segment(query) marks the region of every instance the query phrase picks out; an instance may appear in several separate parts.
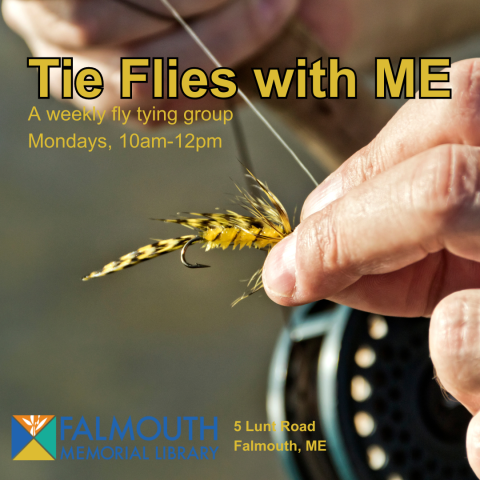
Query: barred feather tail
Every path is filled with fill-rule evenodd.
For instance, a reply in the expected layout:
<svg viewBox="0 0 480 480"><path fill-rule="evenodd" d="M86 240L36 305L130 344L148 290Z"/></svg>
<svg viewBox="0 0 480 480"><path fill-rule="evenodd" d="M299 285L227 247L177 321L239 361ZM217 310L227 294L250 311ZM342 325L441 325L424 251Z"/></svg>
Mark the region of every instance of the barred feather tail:
<svg viewBox="0 0 480 480"><path fill-rule="evenodd" d="M90 280L92 278L101 277L130 267L142 262L170 252L181 249L190 241L197 237L195 235L189 235L171 239L161 240L156 243L145 246L138 249L123 256L118 260L105 265L102 270L93 272L81 279L84 281Z"/></svg>

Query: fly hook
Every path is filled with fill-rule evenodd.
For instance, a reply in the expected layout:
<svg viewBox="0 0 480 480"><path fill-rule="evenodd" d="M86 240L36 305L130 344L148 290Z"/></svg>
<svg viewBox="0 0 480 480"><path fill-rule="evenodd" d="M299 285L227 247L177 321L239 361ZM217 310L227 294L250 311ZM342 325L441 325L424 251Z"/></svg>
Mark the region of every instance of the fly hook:
<svg viewBox="0 0 480 480"><path fill-rule="evenodd" d="M208 268L211 266L195 263L197 264L192 264L188 263L185 257L186 251L188 247L192 244L197 241L202 240L202 237L198 236L196 236L188 241L183 247L181 253L181 261L186 267L191 268Z"/></svg>

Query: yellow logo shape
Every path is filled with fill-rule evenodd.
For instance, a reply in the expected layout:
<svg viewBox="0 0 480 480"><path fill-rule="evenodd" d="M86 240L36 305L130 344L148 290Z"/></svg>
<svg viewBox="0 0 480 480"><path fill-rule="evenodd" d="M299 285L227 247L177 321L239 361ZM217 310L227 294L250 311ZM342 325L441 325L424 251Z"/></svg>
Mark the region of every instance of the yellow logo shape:
<svg viewBox="0 0 480 480"><path fill-rule="evenodd" d="M16 460L54 460L50 454L48 454L46 450L34 439L13 459Z"/></svg>

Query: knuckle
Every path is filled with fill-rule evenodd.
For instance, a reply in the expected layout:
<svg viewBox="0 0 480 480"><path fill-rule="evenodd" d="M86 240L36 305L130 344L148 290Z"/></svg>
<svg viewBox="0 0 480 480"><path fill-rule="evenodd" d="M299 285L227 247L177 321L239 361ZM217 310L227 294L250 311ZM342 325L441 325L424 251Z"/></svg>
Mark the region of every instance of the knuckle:
<svg viewBox="0 0 480 480"><path fill-rule="evenodd" d="M45 38L48 42L68 48L80 49L100 44L104 41L108 31L106 27L115 17L115 13L109 13L102 2L85 2L81 0L71 0L69 1L59 1L53 8L33 4L29 10L25 12L30 19L34 29L40 36ZM36 21L36 17L40 17L41 21Z"/></svg>
<svg viewBox="0 0 480 480"><path fill-rule="evenodd" d="M461 291L448 296L439 303L433 313L430 328L430 346L432 359L440 379L449 391L459 392L469 392L480 389L480 379L477 374L480 366L480 295L473 291Z"/></svg>
<svg viewBox="0 0 480 480"><path fill-rule="evenodd" d="M334 220L332 216L330 207L327 207L323 210L307 218L303 223L300 233L300 252L305 252L305 259L308 263L312 261L318 262L320 269L325 273L338 269L340 262L341 264L339 242Z"/></svg>
<svg viewBox="0 0 480 480"><path fill-rule="evenodd" d="M438 218L440 222L449 223L457 219L458 215L473 205L478 194L479 188L479 168L480 152L479 148L462 145L447 144L432 148L427 159L416 174L412 186L412 190L417 197L414 201L419 209L428 211Z"/></svg>
<svg viewBox="0 0 480 480"><path fill-rule="evenodd" d="M459 122L461 136L464 137L465 143L471 143L478 139L478 134L477 132L480 121L480 59L471 59L453 64L451 68L452 98L451 106L454 120Z"/></svg>
<svg viewBox="0 0 480 480"><path fill-rule="evenodd" d="M358 163L356 175L358 184L373 178L380 173L388 169L388 165L386 163L387 159L390 157L389 146L381 135L377 135L368 145L361 150L360 162L356 162Z"/></svg>

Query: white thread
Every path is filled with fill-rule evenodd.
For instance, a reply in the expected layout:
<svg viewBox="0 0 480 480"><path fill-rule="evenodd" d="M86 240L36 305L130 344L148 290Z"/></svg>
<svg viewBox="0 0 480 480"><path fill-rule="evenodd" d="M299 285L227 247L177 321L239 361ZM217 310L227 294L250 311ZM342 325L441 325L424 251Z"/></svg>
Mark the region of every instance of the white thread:
<svg viewBox="0 0 480 480"><path fill-rule="evenodd" d="M305 172L317 187L318 183L310 172L296 154L269 122L253 104L240 88L238 88L238 93L241 97L253 111L257 116L267 127L277 139L291 155L298 164ZM222 68L221 64L197 35L178 13L176 9L172 6L168 0L160 0L180 24L197 44L214 64L217 68Z"/></svg>

